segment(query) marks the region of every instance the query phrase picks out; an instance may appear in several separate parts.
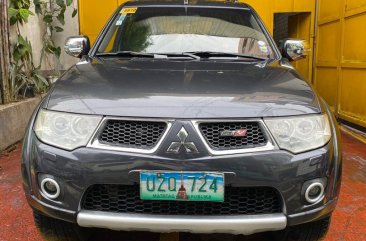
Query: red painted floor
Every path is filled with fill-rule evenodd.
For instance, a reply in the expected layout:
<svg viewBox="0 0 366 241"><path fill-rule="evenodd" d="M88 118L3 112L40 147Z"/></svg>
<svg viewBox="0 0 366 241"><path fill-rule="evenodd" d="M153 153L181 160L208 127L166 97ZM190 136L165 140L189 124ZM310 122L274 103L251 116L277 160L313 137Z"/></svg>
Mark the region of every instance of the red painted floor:
<svg viewBox="0 0 366 241"><path fill-rule="evenodd" d="M331 227L328 235L325 241L366 241L366 145L350 136L343 134L344 159L343 180L340 200L337 208L333 216ZM17 146L16 150L10 153L0 155L0 241L26 240L33 241L39 241L43 240L35 229L30 209L26 203L22 188L19 163L20 155L20 146ZM132 233L103 231L93 238L93 240L145 241L161 240L168 241L204 241L202 240L219 241L230 240L234 241L255 240L255 241L268 240L265 236L259 235L247 237L237 236L204 235L176 234L164 235L145 233Z"/></svg>

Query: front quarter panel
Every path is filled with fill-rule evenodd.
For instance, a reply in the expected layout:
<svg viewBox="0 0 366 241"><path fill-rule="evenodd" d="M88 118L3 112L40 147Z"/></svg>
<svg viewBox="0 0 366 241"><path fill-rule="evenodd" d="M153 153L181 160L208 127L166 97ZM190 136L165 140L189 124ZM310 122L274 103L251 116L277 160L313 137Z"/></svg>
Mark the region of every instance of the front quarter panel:
<svg viewBox="0 0 366 241"><path fill-rule="evenodd" d="M37 106L34 111L28 123L24 137L22 145L21 167L21 171L23 184L24 189L27 195L31 194L32 192L31 181L30 162L30 158L32 151L33 146L34 148L33 141L33 134L34 136L33 128L38 112L41 108L45 108L48 102L51 91L52 93L52 88L49 92L41 101Z"/></svg>
<svg viewBox="0 0 366 241"><path fill-rule="evenodd" d="M342 145L341 134L339 126L337 120L327 104L322 98L320 101L321 106L325 113L327 113L329 117L330 121L332 134L333 138L332 139L334 147L334 154L333 152L334 158L333 157L334 163L333 162L334 167L333 172L332 174L334 183L333 184L333 191L331 197L333 199L338 200L338 197L340 192L342 176L342 167L343 163L342 152Z"/></svg>

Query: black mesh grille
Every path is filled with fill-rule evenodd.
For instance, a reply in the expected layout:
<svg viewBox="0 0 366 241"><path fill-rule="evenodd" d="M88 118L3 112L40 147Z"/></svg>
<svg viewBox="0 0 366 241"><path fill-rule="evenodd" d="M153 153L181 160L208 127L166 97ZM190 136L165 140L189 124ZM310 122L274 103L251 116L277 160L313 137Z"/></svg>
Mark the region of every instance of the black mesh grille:
<svg viewBox="0 0 366 241"><path fill-rule="evenodd" d="M259 123L257 122L222 122L220 123L200 123L199 127L204 137L212 149L217 150L223 150L242 149L259 147L267 145L267 139ZM241 130L243 129L247 130L246 136L242 137L224 136L221 135L223 131L234 131Z"/></svg>
<svg viewBox="0 0 366 241"><path fill-rule="evenodd" d="M154 214L167 215L248 215L263 214L282 213L281 199L278 193L275 189L267 187L253 187L249 188L229 187L225 187L225 201L221 203L209 202L190 202L168 201L146 201L140 199L139 186L113 185L94 185L87 190L82 203L82 208L87 210L126 213Z"/></svg>
<svg viewBox="0 0 366 241"><path fill-rule="evenodd" d="M146 149L150 149L155 146L160 139L167 127L167 124L163 122L139 121L117 120L108 120L101 133L99 137L99 142L105 144L110 144L119 146L124 147Z"/></svg>

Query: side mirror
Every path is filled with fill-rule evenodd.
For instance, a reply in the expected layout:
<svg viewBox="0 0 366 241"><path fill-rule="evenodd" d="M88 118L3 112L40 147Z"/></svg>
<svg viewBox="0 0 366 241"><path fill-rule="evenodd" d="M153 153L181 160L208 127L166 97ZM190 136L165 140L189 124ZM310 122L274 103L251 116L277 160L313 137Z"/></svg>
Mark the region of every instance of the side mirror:
<svg viewBox="0 0 366 241"><path fill-rule="evenodd" d="M280 48L281 52L284 57L288 58L289 61L295 61L300 60L306 58L305 51L305 42L304 40L290 39L285 39L280 42Z"/></svg>
<svg viewBox="0 0 366 241"><path fill-rule="evenodd" d="M65 42L65 52L71 56L75 57L80 58L84 55L87 55L90 49L90 42L88 37L86 36L73 36L68 38L67 38Z"/></svg>

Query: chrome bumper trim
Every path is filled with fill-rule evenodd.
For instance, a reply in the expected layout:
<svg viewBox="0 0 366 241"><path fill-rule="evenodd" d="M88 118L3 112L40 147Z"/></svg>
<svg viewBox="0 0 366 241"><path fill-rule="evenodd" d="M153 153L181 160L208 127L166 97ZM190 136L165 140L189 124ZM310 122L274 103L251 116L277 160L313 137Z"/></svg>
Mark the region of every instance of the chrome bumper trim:
<svg viewBox="0 0 366 241"><path fill-rule="evenodd" d="M132 214L125 214L94 211L87 211L83 210L78 213L77 218L78 225L85 227L104 228L113 230L138 231L165 232L180 232L203 233L224 233L249 235L255 233L261 232L282 230L286 228L287 222L287 217L283 214L255 215L229 216L176 216L154 215Z"/></svg>

